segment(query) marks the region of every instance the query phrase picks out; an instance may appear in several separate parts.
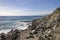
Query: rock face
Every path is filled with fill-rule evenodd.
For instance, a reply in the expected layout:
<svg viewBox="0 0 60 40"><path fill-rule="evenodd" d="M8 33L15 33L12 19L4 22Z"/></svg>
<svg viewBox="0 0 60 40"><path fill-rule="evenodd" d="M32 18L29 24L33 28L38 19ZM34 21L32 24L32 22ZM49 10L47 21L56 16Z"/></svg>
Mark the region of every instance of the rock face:
<svg viewBox="0 0 60 40"><path fill-rule="evenodd" d="M12 31L14 30L12 30L7 34L6 35L3 33L0 34L0 40L20 40L20 31L16 29L17 30Z"/></svg>
<svg viewBox="0 0 60 40"><path fill-rule="evenodd" d="M45 38L43 39L46 40L58 40L60 37L60 8L58 8L54 11L53 12L53 13L49 15L44 17L41 19L37 19L32 21L32 25L31 29L32 31L35 30L35 33L36 31L39 37L39 38L38 40L43 40L41 39L40 38Z"/></svg>

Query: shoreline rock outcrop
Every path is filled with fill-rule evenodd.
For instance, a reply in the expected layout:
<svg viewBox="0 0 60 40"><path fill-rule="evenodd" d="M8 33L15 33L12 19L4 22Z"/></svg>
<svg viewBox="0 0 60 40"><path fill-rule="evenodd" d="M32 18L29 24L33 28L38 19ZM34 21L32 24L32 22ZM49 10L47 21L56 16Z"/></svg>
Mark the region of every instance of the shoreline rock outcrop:
<svg viewBox="0 0 60 40"><path fill-rule="evenodd" d="M0 40L20 40L20 31L16 29L14 30L12 29L11 31L6 34L2 33L0 35Z"/></svg>

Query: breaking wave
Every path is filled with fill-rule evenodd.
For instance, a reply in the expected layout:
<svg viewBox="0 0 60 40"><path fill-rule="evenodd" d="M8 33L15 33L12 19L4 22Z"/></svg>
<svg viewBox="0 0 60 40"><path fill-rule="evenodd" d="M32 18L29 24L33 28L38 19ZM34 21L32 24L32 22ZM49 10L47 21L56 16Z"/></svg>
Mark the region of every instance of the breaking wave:
<svg viewBox="0 0 60 40"><path fill-rule="evenodd" d="M9 31L12 30L10 29L14 29L23 30L28 29L29 24L31 24L31 22L25 22L17 21L15 22L8 22L3 24L2 22L0 25L0 33L4 32L5 30L5 33ZM5 20L5 22L6 22L6 21ZM8 30L8 31L7 31L7 30Z"/></svg>

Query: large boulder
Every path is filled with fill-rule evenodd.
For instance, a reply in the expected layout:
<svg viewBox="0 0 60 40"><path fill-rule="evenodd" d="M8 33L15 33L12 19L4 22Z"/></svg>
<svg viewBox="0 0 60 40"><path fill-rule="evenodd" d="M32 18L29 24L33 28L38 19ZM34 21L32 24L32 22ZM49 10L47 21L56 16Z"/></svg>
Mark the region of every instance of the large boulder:
<svg viewBox="0 0 60 40"><path fill-rule="evenodd" d="M11 30L7 35L7 40L20 40L20 31L16 29L15 30Z"/></svg>
<svg viewBox="0 0 60 40"><path fill-rule="evenodd" d="M1 33L0 36L0 40L6 40L6 35L3 33Z"/></svg>

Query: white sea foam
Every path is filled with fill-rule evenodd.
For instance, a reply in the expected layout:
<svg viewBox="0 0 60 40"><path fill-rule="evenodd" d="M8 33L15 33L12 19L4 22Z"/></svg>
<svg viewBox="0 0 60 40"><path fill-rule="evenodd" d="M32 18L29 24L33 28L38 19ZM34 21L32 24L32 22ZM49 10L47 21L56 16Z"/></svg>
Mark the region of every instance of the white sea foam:
<svg viewBox="0 0 60 40"><path fill-rule="evenodd" d="M5 33L6 34L12 29L6 29L4 30L0 30L0 33Z"/></svg>
<svg viewBox="0 0 60 40"><path fill-rule="evenodd" d="M1 30L0 31L1 34L2 32L5 33L9 32L11 29L15 29L22 30L28 29L29 23L31 26L31 22L24 22L16 21L16 22L9 24L3 25L1 28L3 29ZM4 28L5 28L5 29L4 30Z"/></svg>

